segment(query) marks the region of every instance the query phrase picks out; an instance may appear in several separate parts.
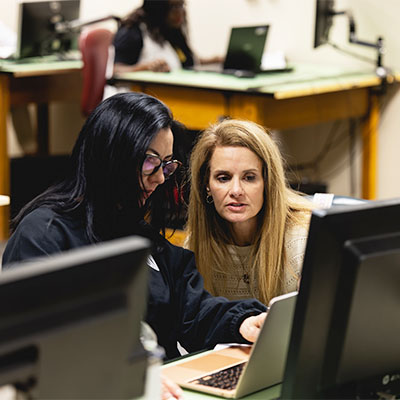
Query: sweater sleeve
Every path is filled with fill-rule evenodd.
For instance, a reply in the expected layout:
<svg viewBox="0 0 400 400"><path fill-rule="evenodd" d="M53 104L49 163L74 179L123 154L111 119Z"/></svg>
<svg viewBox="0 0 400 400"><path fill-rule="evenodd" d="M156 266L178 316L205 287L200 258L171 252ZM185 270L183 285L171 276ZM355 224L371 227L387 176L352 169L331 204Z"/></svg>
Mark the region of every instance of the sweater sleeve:
<svg viewBox="0 0 400 400"><path fill-rule="evenodd" d="M288 230L286 234L285 241L286 260L285 269L285 276L284 289L285 293L291 292L297 290L298 281L301 275L301 271L304 257L308 234L308 228L298 225Z"/></svg>

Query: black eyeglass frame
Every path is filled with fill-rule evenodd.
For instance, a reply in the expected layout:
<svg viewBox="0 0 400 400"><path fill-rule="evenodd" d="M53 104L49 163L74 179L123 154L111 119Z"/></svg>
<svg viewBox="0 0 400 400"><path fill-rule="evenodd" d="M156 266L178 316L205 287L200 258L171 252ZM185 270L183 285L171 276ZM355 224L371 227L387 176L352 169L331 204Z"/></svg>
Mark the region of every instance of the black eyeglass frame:
<svg viewBox="0 0 400 400"><path fill-rule="evenodd" d="M164 167L168 165L173 163L177 164L177 168L169 175L165 175L163 170L164 178L167 179L174 175L177 170L182 166L182 162L178 160L174 159L166 161L162 160L158 155L151 153L149 153L145 155L145 156L142 163L141 173L145 176L150 176L155 174L162 167L164 170ZM160 162L160 164L153 169L150 173L145 173L143 170L143 165L148 157L157 158Z"/></svg>

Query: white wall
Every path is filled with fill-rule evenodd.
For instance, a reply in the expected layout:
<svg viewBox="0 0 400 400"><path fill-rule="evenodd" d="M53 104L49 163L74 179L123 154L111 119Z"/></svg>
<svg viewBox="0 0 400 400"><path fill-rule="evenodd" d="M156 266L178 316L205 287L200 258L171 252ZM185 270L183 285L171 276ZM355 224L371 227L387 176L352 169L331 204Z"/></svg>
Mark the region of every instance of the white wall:
<svg viewBox="0 0 400 400"><path fill-rule="evenodd" d="M372 68L369 64L339 52L328 45L313 49L315 6L315 0L188 0L188 15L193 48L201 55L223 54L226 48L230 26L237 25L267 23L271 25L267 45L267 51L284 50L289 60L294 61L345 65L356 68ZM358 139L353 156L354 168L350 170L350 159L349 138L347 134L347 121L338 125L328 124L281 132L282 150L287 154L289 165L312 160L322 147L333 129L340 129L339 135L342 139L334 151L330 152L317 171L307 171L303 178L328 182L330 190L339 194L361 196L360 174L361 144ZM335 5L337 10L351 9L357 24L357 35L360 39L374 43L378 36L383 36L386 44L385 65L400 70L400 48L398 20L400 13L400 0L336 0ZM400 114L396 111L400 105L400 91L396 93L382 110L378 148L377 195L379 199L400 196L400 173L398 151L400 147ZM375 59L376 55L375 50L351 44L347 42L348 22L345 16L337 16L331 31L331 40L345 49L364 56Z"/></svg>
<svg viewBox="0 0 400 400"><path fill-rule="evenodd" d="M232 25L267 23L271 25L267 45L267 51L284 50L290 61L347 65L356 68L370 68L369 64L341 53L328 46L324 46L314 49L313 44L315 9L315 0L188 0L188 15L193 48L203 56L224 53L227 44L229 29ZM282 149L287 155L288 163L292 164L312 160L323 146L333 129L342 137L334 151L330 152L316 171L307 171L304 177L328 182L329 190L339 194L360 196L361 192L360 173L361 145L358 139L353 156L354 168L350 168L350 159L349 138L347 134L347 121L337 125L326 124L282 132L279 136L282 142ZM400 13L400 0L336 0L335 5L337 10L351 9L357 24L357 37L374 43L379 35L383 36L386 44L386 53L383 59L386 65L400 70L400 48L398 20ZM378 148L377 195L379 199L400 196L400 173L398 151L400 147L400 114L396 111L400 105L400 92L398 91L382 110ZM347 40L348 22L344 16L337 16L331 31L331 40L347 50L375 59L376 55L374 50L349 44Z"/></svg>
<svg viewBox="0 0 400 400"><path fill-rule="evenodd" d="M368 69L369 64L343 54L327 46L313 49L313 36L315 12L315 0L186 0L192 47L201 56L210 56L225 53L230 27L234 25L242 25L267 23L271 25L267 45L267 51L283 50L290 61L336 64ZM317 170L306 174L306 177L328 181L330 190L338 194L347 194L360 195L360 181L356 179L356 189L351 191L351 171L349 167L347 124L345 121L339 124L326 124L277 133L282 142L282 149L287 155L290 164L307 161L320 150L333 129L342 137L335 151L329 154ZM400 48L398 20L400 13L400 0L336 0L336 9L352 9L357 25L357 34L359 38L368 41L375 41L380 34L385 38L386 46L385 64L400 70ZM400 160L397 149L400 149L400 113L396 112L400 106L400 93L398 90L389 100L385 99L380 122L378 177L378 198L386 198L400 196ZM140 4L142 0L81 0L81 13L83 18L95 18L110 14L114 14L122 16ZM347 43L347 21L345 17L336 17L331 33L331 40L343 47L356 53L375 58L375 51ZM16 11L16 0L0 0L0 19L11 27L15 29ZM354 156L356 163L354 171L359 178L359 163L361 156L360 143L358 142Z"/></svg>

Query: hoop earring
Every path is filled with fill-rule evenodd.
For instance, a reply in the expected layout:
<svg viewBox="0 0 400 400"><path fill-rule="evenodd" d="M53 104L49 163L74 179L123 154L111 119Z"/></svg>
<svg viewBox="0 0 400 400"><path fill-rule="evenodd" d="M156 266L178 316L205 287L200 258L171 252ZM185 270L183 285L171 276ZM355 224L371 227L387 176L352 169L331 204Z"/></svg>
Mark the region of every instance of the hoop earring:
<svg viewBox="0 0 400 400"><path fill-rule="evenodd" d="M212 194L207 194L206 199L206 203L208 204L212 204L213 202L214 201L212 196L210 195Z"/></svg>

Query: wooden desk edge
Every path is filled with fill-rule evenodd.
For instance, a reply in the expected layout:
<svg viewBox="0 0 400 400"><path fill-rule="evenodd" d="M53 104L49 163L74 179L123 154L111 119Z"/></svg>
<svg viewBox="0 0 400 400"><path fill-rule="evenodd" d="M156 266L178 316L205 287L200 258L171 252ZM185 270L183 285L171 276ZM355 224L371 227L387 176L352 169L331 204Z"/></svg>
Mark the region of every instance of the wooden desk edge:
<svg viewBox="0 0 400 400"><path fill-rule="evenodd" d="M113 78L116 82L121 84L145 86L153 85L175 87L181 87L189 89L206 90L210 90L229 93L247 93L255 95L269 96L278 100L309 96L327 93L337 92L351 90L359 88L378 87L381 83L381 79L376 76L363 77L359 79L355 78L354 80L348 82L344 81L340 82L340 76L337 81L323 83L317 86L311 86L307 88L292 89L286 90L268 90L269 85L253 87L251 86L243 89L231 88L224 86L218 87L203 85L197 85L178 82L170 82L160 81L156 79L146 79L140 78L136 79L127 77L125 73L115 74ZM394 81L399 81L400 75L394 75ZM294 85L302 82L292 82ZM394 83L389 81L389 84Z"/></svg>
<svg viewBox="0 0 400 400"><path fill-rule="evenodd" d="M10 73L16 78L30 77L48 75L64 74L66 73L77 72L81 71L82 67L70 67L72 68L54 69L35 71L15 71Z"/></svg>
<svg viewBox="0 0 400 400"><path fill-rule="evenodd" d="M18 64L12 65L6 65L0 66L0 74L5 74L17 78L46 75L63 74L81 70L83 66L83 62L78 60L74 61L57 61L40 64L41 63L36 63L26 64L28 66L32 64L33 68L23 68L19 69ZM63 62L65 66L60 66ZM24 63L19 65L24 66Z"/></svg>
<svg viewBox="0 0 400 400"><path fill-rule="evenodd" d="M356 83L334 83L318 86L320 87L311 87L307 89L297 89L285 91L278 91L274 93L274 98L278 100L315 95L329 93L351 90L361 88L376 87L381 84L381 80L377 77L370 77L372 78Z"/></svg>

